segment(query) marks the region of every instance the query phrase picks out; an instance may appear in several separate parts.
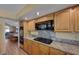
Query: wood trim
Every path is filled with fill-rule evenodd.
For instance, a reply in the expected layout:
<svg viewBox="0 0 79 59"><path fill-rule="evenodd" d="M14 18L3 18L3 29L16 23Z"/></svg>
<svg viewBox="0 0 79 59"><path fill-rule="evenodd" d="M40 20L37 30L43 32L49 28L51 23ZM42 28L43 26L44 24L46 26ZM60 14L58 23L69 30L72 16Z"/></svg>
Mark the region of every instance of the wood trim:
<svg viewBox="0 0 79 59"><path fill-rule="evenodd" d="M78 29L79 25L78 23L79 21L78 20L79 16L78 18L79 14L78 16L79 10L79 6L74 8L74 12L75 14L74 13L75 18L74 22L75 26L74 25L75 32L79 32L79 27ZM77 21L78 21L78 22L77 23Z"/></svg>

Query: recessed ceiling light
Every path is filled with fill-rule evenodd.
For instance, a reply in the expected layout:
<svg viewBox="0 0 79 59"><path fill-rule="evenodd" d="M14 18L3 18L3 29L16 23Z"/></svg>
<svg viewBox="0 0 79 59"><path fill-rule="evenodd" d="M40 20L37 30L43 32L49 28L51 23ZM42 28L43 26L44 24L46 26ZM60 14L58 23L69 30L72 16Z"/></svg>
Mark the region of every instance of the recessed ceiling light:
<svg viewBox="0 0 79 59"><path fill-rule="evenodd" d="M25 21L26 20L29 18L25 17Z"/></svg>
<svg viewBox="0 0 79 59"><path fill-rule="evenodd" d="M38 15L39 15L39 12L35 13Z"/></svg>

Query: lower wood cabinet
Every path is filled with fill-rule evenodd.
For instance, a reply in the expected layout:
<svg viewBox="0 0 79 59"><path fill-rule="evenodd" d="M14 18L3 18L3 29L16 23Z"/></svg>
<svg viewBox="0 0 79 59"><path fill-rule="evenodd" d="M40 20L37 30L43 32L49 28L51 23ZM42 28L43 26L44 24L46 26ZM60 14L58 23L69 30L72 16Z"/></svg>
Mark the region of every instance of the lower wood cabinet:
<svg viewBox="0 0 79 59"><path fill-rule="evenodd" d="M67 53L63 51L56 49L52 47L50 47L41 43L27 39L25 40L24 41L24 49L28 54L33 55L67 55Z"/></svg>
<svg viewBox="0 0 79 59"><path fill-rule="evenodd" d="M65 55L66 53L62 51L58 50L54 48L50 48L49 52L50 50L50 55Z"/></svg>
<svg viewBox="0 0 79 59"><path fill-rule="evenodd" d="M32 55L39 55L40 54L39 45L39 44L33 41L32 44Z"/></svg>
<svg viewBox="0 0 79 59"><path fill-rule="evenodd" d="M32 41L27 39L25 40L24 41L24 50L29 54L31 54L32 46L31 48L32 44Z"/></svg>
<svg viewBox="0 0 79 59"><path fill-rule="evenodd" d="M42 55L49 55L49 47L45 45L41 44L39 46L41 56Z"/></svg>

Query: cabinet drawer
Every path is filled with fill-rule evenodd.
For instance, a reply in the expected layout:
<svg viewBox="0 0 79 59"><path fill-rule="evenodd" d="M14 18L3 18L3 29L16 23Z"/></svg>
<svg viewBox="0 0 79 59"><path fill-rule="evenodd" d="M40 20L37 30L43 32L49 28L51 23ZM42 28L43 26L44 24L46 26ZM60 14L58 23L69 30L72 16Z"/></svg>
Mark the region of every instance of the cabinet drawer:
<svg viewBox="0 0 79 59"><path fill-rule="evenodd" d="M58 50L54 48L50 48L50 55L65 55L65 52Z"/></svg>

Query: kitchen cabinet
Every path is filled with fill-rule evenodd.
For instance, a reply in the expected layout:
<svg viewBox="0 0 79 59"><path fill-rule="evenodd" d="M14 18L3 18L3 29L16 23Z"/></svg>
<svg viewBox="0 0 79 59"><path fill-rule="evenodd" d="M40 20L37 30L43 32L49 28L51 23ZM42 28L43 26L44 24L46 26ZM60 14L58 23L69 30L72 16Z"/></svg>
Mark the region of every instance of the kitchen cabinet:
<svg viewBox="0 0 79 59"><path fill-rule="evenodd" d="M74 8L74 14L75 18L74 16L75 27L73 28L75 28L75 32L79 32L79 6L78 6Z"/></svg>
<svg viewBox="0 0 79 59"><path fill-rule="evenodd" d="M55 19L54 18L53 14L50 14L39 18L34 22L38 23L36 22L41 22L51 20Z"/></svg>
<svg viewBox="0 0 79 59"><path fill-rule="evenodd" d="M62 51L58 50L54 48L51 48L50 46L50 51L49 49L50 55L65 55L66 53Z"/></svg>
<svg viewBox="0 0 79 59"><path fill-rule="evenodd" d="M24 21L23 23L24 33L24 37L26 37L29 33L29 31L34 31L35 29L35 22L34 21L36 20L32 20L30 21Z"/></svg>
<svg viewBox="0 0 79 59"><path fill-rule="evenodd" d="M48 20L54 20L54 14L53 13L46 16Z"/></svg>
<svg viewBox="0 0 79 59"><path fill-rule="evenodd" d="M79 6L75 6L77 7L73 7L59 11L55 13L50 14L34 19L36 20L24 21L24 36L26 36L26 34L30 31L34 31L35 29L35 23L46 21L50 20L54 20L54 31L57 32L79 32Z"/></svg>
<svg viewBox="0 0 79 59"><path fill-rule="evenodd" d="M31 45L32 47L32 41L27 39L25 39L24 42L24 50L29 54L31 54L32 50L31 52L32 48Z"/></svg>
<svg viewBox="0 0 79 59"><path fill-rule="evenodd" d="M33 55L69 55L67 54L72 55L69 53L67 53L58 49L48 46L39 42L27 39L25 39L24 44L24 49L28 54Z"/></svg>
<svg viewBox="0 0 79 59"><path fill-rule="evenodd" d="M39 46L41 56L42 55L49 55L49 47L45 45L41 44Z"/></svg>
<svg viewBox="0 0 79 59"><path fill-rule="evenodd" d="M30 31L34 31L35 29L35 20L30 20L32 21L28 21L28 30Z"/></svg>
<svg viewBox="0 0 79 59"><path fill-rule="evenodd" d="M70 17L71 17L70 14L70 9L68 9L66 10L60 11L56 13L55 14L55 20L54 18L55 22L55 32L71 32L72 30L72 21Z"/></svg>
<svg viewBox="0 0 79 59"><path fill-rule="evenodd" d="M39 48L39 44L38 43L33 41L32 44L32 55L39 55L40 53Z"/></svg>
<svg viewBox="0 0 79 59"><path fill-rule="evenodd" d="M40 17L42 18L38 18L36 21L36 23L39 22L47 21L48 20L47 17Z"/></svg>
<svg viewBox="0 0 79 59"><path fill-rule="evenodd" d="M28 23L29 22L25 21L23 23L24 35L25 38L28 34Z"/></svg>

